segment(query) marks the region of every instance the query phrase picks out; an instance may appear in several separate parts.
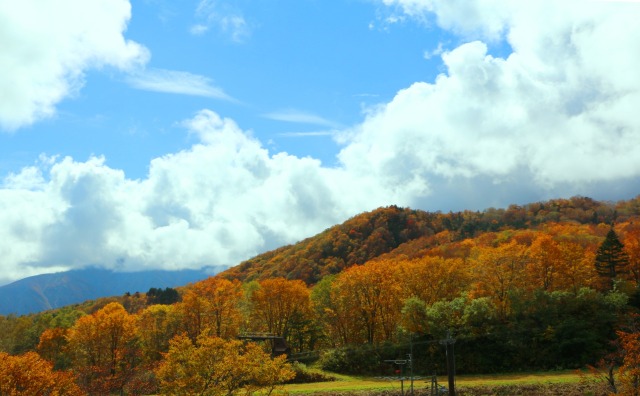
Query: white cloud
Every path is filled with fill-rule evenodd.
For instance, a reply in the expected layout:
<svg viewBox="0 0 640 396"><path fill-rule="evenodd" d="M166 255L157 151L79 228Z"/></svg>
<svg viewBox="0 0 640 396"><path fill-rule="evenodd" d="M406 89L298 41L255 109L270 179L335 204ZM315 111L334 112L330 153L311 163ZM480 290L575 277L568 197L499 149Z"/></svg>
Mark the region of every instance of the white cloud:
<svg viewBox="0 0 640 396"><path fill-rule="evenodd" d="M344 169L324 169L318 160L293 156L282 153L271 155L265 148L231 120L222 118L212 111L204 110L182 124L199 139L190 149L154 159L150 164L148 177L142 180L128 180L122 171L109 168L99 156L80 163L70 158L44 160L6 178L0 191L0 251L5 252L1 266L6 279L14 279L50 268L74 268L92 264L113 268L141 269L150 268L197 268L208 265L234 265L265 250L298 241L343 220L365 208L375 208L394 198L386 196L372 180L354 180Z"/></svg>
<svg viewBox="0 0 640 396"><path fill-rule="evenodd" d="M278 134L278 136L289 137L301 137L324 136L332 136L336 134L338 132L335 130L321 130L317 131L295 132L283 132Z"/></svg>
<svg viewBox="0 0 640 396"><path fill-rule="evenodd" d="M0 247L3 273L10 279L32 274L46 267L74 267L90 264L134 268L182 268L209 265L231 265L267 249L303 239L364 210L391 204L434 210L476 209L578 194L606 200L613 194L636 195L640 186L640 119L634 115L640 102L640 53L634 50L640 41L639 8L632 4L604 2L427 1L391 0L411 17L434 18L443 27L469 38L465 43L441 55L445 71L433 81L417 82L399 91L392 101L368 109L363 122L336 136L343 146L337 167L323 167L318 160L270 152L234 122L205 109L183 124L199 141L190 148L152 160L147 179L129 181L121 171L107 167L101 157L78 163L71 158L47 159L6 178L0 191ZM514 51L506 58L491 55L491 46L505 40ZM313 121L313 113L281 112L282 119L298 122Z"/></svg>
<svg viewBox="0 0 640 396"><path fill-rule="evenodd" d="M444 51L443 44L442 42L439 42L437 47L434 49L429 51L425 51L423 55L425 59L429 60L430 59L436 56L440 56Z"/></svg>
<svg viewBox="0 0 640 396"><path fill-rule="evenodd" d="M479 202L486 202L489 190L521 199L526 190L548 197L567 192L603 194L602 185L616 181L633 189L640 185L640 123L633 110L640 102L640 74L635 70L640 61L640 52L634 50L640 40L640 26L635 22L640 16L640 8L635 5L576 1L547 1L525 2L489 0L484 1L386 0L386 4L402 6L407 15L423 19L434 18L441 27L469 38L477 38L441 55L446 71L433 82L418 82L398 92L391 102L370 109L364 123L343 134L341 142L346 146L338 156L346 169L386 181L392 186L414 186L408 193L419 206L448 197L472 196ZM506 58L490 56L488 46L505 39L514 51ZM510 202L501 197L502 205Z"/></svg>
<svg viewBox="0 0 640 396"><path fill-rule="evenodd" d="M220 27L222 31L228 35L234 42L241 43L245 41L251 35L251 31L244 17L237 15L230 15L219 18L218 22Z"/></svg>
<svg viewBox="0 0 640 396"><path fill-rule="evenodd" d="M0 129L13 130L55 114L55 107L61 100L76 93L84 83L83 76L87 69L108 66L123 70L131 70L147 62L148 52L143 46L122 37L131 16L131 6L127 0L98 0L89 2L81 0L23 0L0 2L0 41L2 45L0 63Z"/></svg>
<svg viewBox="0 0 640 396"><path fill-rule="evenodd" d="M476 35L480 34L485 38L493 40L498 38L504 31L506 20L511 10L522 6L522 2L515 0L470 0L452 0L448 1L438 0L381 0L386 6L399 6L406 15L426 23L434 15L440 27L462 35Z"/></svg>
<svg viewBox="0 0 640 396"><path fill-rule="evenodd" d="M196 18L198 22L191 26L189 30L192 35L202 35L214 27L221 33L237 43L243 43L251 36L252 32L251 26L247 22L240 11L233 6L232 3L215 0L200 0L196 9Z"/></svg>
<svg viewBox="0 0 640 396"><path fill-rule="evenodd" d="M211 79L203 76L187 72L158 69L145 69L132 74L127 78L127 82L134 88L151 91L169 93L191 95L208 97L233 101L234 100L221 89L213 85Z"/></svg>
<svg viewBox="0 0 640 396"><path fill-rule="evenodd" d="M201 24L197 24L192 26L191 26L190 30L189 30L191 34L199 36L199 35L203 35L205 33L209 30L209 27L205 25Z"/></svg>
<svg viewBox="0 0 640 396"><path fill-rule="evenodd" d="M275 120L294 123L298 123L311 124L331 127L336 128L340 127L338 124L315 114L294 109L287 109L264 114L264 117Z"/></svg>

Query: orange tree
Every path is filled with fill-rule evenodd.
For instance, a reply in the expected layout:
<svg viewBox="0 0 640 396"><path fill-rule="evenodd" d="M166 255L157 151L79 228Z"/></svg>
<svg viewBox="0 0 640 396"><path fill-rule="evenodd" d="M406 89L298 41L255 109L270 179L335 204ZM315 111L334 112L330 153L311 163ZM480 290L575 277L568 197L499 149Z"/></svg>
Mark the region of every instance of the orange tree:
<svg viewBox="0 0 640 396"><path fill-rule="evenodd" d="M343 329L360 330L357 334L349 336L351 342L368 343L370 344L392 340L399 322L404 292L397 278L396 265L389 261L372 261L364 265L351 267L339 274L331 285L331 295L332 305L329 309L332 317L341 319L330 323L339 324ZM329 331L335 331L339 334L339 328L334 328ZM359 339L352 338L359 335Z"/></svg>
<svg viewBox="0 0 640 396"><path fill-rule="evenodd" d="M287 280L283 278L274 278L260 281L257 289L253 291L249 297L251 309L252 326L251 331L264 331L285 337L290 344L295 344L297 351L304 349L304 341L295 341L293 336L305 338L302 334L312 330L313 322L313 313L310 296L310 291L304 282L297 280Z"/></svg>
<svg viewBox="0 0 640 396"><path fill-rule="evenodd" d="M67 369L70 365L67 344L68 344L67 337L68 329L56 327L47 329L41 334L39 343L37 347L37 350L42 357L54 363L54 368L58 369L62 368Z"/></svg>
<svg viewBox="0 0 640 396"><path fill-rule="evenodd" d="M236 280L232 281L219 277L211 277L192 286L185 292L182 302L178 306L182 316L183 326L191 340L195 341L200 334L205 331L222 338L231 338L237 335L241 319L239 305L242 295L241 283Z"/></svg>
<svg viewBox="0 0 640 396"><path fill-rule="evenodd" d="M528 249L528 255L530 259L527 263L526 268L526 273L529 281L527 286L532 289L541 289L547 291L552 291L558 289L558 272L562 267L562 259L561 249L551 235L544 233L539 233L532 242Z"/></svg>
<svg viewBox="0 0 640 396"><path fill-rule="evenodd" d="M401 261L398 266L399 273L398 277L409 296L417 297L428 305L444 299L451 299L457 297L466 287L470 282L470 277L462 259L458 258L453 259L438 257L425 256L420 258L409 261Z"/></svg>
<svg viewBox="0 0 640 396"><path fill-rule="evenodd" d="M74 376L68 372L53 371L53 364L42 358L35 352L28 352L22 355L16 356L12 356L0 351L0 395L7 396L17 396L44 395L59 396L63 395L70 396L80 395L84 394L76 384Z"/></svg>
<svg viewBox="0 0 640 396"><path fill-rule="evenodd" d="M557 283L559 289L569 291L576 295L581 288L593 286L597 284L597 273L593 264L595 252L588 248L583 248L581 244L573 241L562 241L559 245L561 256L561 266L558 271Z"/></svg>
<svg viewBox="0 0 640 396"><path fill-rule="evenodd" d="M623 355L623 361L618 370L619 382L618 390L621 395L631 395L636 396L640 395L640 332L629 332L617 331L618 336Z"/></svg>
<svg viewBox="0 0 640 396"><path fill-rule="evenodd" d="M135 346L135 317L127 312L121 304L112 302L93 314L80 318L68 333L68 346L72 357L74 370L80 375L80 385L92 393L122 392L126 385L136 376L136 367L139 362L138 352Z"/></svg>
<svg viewBox="0 0 640 396"><path fill-rule="evenodd" d="M636 223L626 223L623 228L624 232L622 241L629 259L628 271L627 275L629 280L633 282L636 288L640 287L640 226Z"/></svg>
<svg viewBox="0 0 640 396"><path fill-rule="evenodd" d="M526 246L519 244L514 240L500 244L496 247L475 247L472 262L472 271L476 280L474 294L478 296L486 296L491 298L498 309L499 318L505 320L510 312L511 295L518 290L523 290L526 283L525 271L527 259L526 252Z"/></svg>

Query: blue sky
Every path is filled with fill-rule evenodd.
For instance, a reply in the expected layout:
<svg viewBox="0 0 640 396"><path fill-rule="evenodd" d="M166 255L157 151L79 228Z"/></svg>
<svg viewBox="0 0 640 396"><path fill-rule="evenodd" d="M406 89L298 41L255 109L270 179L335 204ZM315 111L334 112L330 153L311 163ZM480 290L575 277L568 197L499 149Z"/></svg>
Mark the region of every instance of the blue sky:
<svg viewBox="0 0 640 396"><path fill-rule="evenodd" d="M326 165L334 165L339 147L330 136L333 131L359 123L366 107L391 100L398 90L416 81L433 80L442 70L442 63L437 55L427 60L424 55L443 46L452 46L458 41L445 32L412 20L394 23L387 21L397 18L393 9L362 0L329 2L307 1L260 1L208 2L134 1L125 37L145 46L151 54L143 73L183 73L187 80L199 78L214 92L197 94L158 92L168 88L168 81L155 87L136 87L135 77L112 68L86 69L83 86L79 92L59 102L54 116L2 136L2 170L11 172L32 164L40 153L69 155L78 160L85 160L92 155L104 155L109 166L123 169L130 178L145 178L150 159L188 147L192 143L177 124L204 108L211 108L221 115L235 119L243 129L249 129L273 152L285 151L298 156L310 156L321 159ZM240 26L227 27L219 20L233 17L241 19Z"/></svg>
<svg viewBox="0 0 640 396"><path fill-rule="evenodd" d="M634 116L640 103L638 1L577 0L524 2L500 0L454 2L441 0L247 1L199 0L175 2L166 0L26 0L0 3L0 185L0 250L4 258L0 283L35 274L94 265L121 270L197 268L208 265L233 265L258 253L305 238L361 212L392 204L434 211L473 210L579 195L608 200L628 199L640 194L640 120Z"/></svg>

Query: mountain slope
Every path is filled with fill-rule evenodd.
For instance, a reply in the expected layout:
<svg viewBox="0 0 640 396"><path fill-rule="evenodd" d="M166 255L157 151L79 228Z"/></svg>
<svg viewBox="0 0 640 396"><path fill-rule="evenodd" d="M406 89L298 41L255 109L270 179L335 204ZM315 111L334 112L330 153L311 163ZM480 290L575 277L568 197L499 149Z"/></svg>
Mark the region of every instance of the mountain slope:
<svg viewBox="0 0 640 396"><path fill-rule="evenodd" d="M361 214L352 218L341 224L330 228L313 237L304 240L294 245L286 246L255 257L223 272L222 276L243 281L276 277L283 277L291 279L300 279L309 284L315 283L326 275L335 274L354 264L360 264L396 248L403 243L421 236L433 234L434 230L433 221L437 215L427 212L390 206Z"/></svg>
<svg viewBox="0 0 640 396"><path fill-rule="evenodd" d="M342 224L331 227L317 235L287 246L259 255L221 273L224 278L248 281L276 277L302 280L309 284L314 284L327 275L335 274L355 264L360 264L397 250L399 254L414 255L421 250L426 250L441 242L433 236L448 231L447 238L453 241L473 237L484 232L493 232L508 228L515 229L532 228L551 222L571 222L583 224L610 224L640 214L640 196L628 201L610 202L599 202L587 197L576 196L569 199L559 199L528 204L523 206L513 205L506 209L490 208L484 211L467 211L451 213L429 212L393 206L381 208L355 216Z"/></svg>
<svg viewBox="0 0 640 396"><path fill-rule="evenodd" d="M576 197L539 202L521 206L513 205L506 209L488 209L484 211L467 211L451 213L428 212L390 206L363 213L305 240L256 256L222 272L220 276L247 281L276 277L302 280L311 286L327 275L336 274L348 267L388 255L419 257L422 252L442 243L444 237L449 241L459 241L487 232L510 229L532 228L551 222L571 222L585 224L609 224L640 214L640 196L627 201L612 202L599 202L586 197ZM90 269L31 277L0 287L0 315L31 313L103 297L121 295L127 292L144 292L150 288L176 287L203 279L221 270L221 268L205 271L152 271L140 273L115 273L104 270Z"/></svg>
<svg viewBox="0 0 640 396"><path fill-rule="evenodd" d="M164 271L158 270L127 273L120 273L103 269L90 268L86 269L50 274L44 274L23 279L0 287L0 315L16 314L21 315L60 307L102 297L120 295L129 292L145 292L152 287L161 288L182 286L188 283L200 281L224 268L212 268L205 270Z"/></svg>

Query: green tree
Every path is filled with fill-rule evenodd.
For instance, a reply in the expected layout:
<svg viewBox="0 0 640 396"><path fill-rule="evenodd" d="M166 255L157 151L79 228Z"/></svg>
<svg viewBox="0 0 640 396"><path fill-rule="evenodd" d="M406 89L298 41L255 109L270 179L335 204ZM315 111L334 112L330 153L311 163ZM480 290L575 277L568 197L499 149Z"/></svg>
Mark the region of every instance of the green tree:
<svg viewBox="0 0 640 396"><path fill-rule="evenodd" d="M629 262L629 257L624 248L624 246L613 229L612 227L607 234L604 241L597 250L595 261L595 267L599 275L607 279L608 286L609 290L613 289L614 282L620 274L624 273Z"/></svg>

